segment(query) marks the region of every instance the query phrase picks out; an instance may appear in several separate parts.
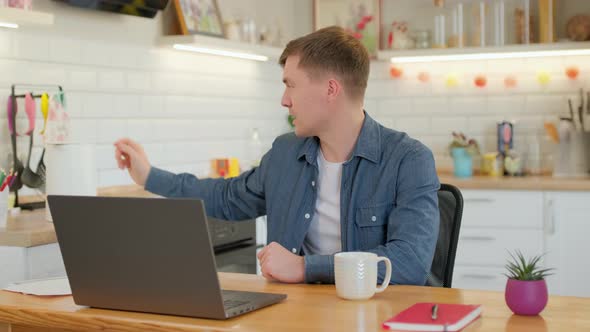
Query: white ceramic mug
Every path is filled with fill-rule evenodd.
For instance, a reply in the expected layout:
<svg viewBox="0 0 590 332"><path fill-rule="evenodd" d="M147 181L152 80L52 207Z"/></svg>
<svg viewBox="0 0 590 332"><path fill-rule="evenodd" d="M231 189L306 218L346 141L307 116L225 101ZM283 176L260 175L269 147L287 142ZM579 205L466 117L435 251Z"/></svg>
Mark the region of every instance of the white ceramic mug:
<svg viewBox="0 0 590 332"><path fill-rule="evenodd" d="M386 257L380 257L373 253L361 252L342 252L334 255L335 277L336 288L338 296L345 299L358 300L369 299L376 293L384 291L390 282L392 270L391 261ZM382 261L386 263L386 274L381 286L377 287L377 279L378 263Z"/></svg>

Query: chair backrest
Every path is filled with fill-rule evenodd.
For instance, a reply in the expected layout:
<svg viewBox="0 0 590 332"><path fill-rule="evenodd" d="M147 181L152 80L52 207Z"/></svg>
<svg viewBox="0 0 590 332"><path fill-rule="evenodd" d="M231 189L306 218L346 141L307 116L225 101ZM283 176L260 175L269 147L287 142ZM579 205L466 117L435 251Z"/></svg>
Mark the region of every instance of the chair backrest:
<svg viewBox="0 0 590 332"><path fill-rule="evenodd" d="M461 192L457 187L447 184L442 184L438 193L440 220L439 234L430 274L427 280L427 285L432 286L451 288L452 283L452 279L461 223L463 208L463 198Z"/></svg>

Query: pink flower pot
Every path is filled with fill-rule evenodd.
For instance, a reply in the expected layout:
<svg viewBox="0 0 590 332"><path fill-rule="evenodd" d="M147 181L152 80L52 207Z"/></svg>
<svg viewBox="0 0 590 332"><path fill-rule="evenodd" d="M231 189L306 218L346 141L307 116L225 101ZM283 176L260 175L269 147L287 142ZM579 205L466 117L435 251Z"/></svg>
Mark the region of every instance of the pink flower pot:
<svg viewBox="0 0 590 332"><path fill-rule="evenodd" d="M529 316L538 315L546 306L548 299L548 292L545 280L529 281L523 281L511 279L508 279L505 291L505 301L509 308L517 315L525 315Z"/></svg>

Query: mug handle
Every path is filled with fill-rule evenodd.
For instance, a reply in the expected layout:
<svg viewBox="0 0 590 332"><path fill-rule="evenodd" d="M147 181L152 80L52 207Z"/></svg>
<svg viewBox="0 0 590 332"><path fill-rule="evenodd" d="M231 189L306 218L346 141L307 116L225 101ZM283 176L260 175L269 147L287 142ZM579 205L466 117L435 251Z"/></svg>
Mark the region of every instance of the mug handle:
<svg viewBox="0 0 590 332"><path fill-rule="evenodd" d="M382 292L388 287L391 277L392 272L392 268L391 261L386 257L378 257L376 261L377 266L380 261L381 261L385 262L386 266L386 274L384 279L380 287L376 288L376 293L378 293Z"/></svg>

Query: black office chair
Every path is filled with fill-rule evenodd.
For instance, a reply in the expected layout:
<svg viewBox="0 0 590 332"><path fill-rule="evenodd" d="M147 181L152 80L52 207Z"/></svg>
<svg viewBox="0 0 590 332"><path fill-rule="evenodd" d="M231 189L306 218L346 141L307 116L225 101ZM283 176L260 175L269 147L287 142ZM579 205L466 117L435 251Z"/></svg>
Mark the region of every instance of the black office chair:
<svg viewBox="0 0 590 332"><path fill-rule="evenodd" d="M457 187L447 184L442 184L438 194L440 217L440 223L439 234L430 274L429 274L426 285L430 286L451 288L456 253L458 242L463 209L463 198L461 192Z"/></svg>

